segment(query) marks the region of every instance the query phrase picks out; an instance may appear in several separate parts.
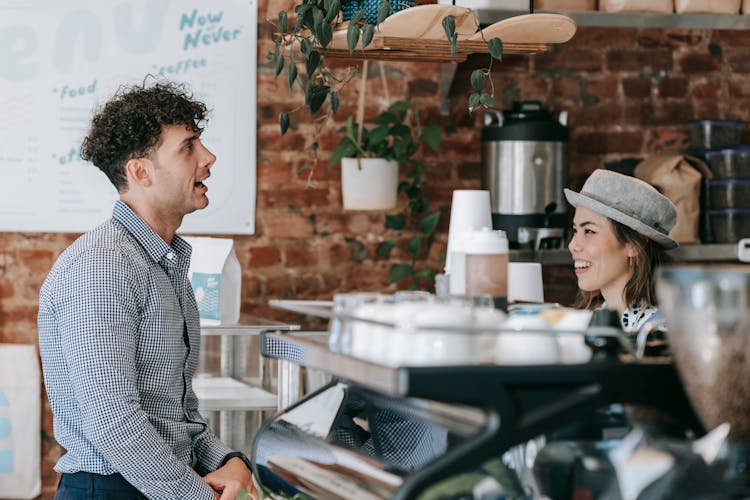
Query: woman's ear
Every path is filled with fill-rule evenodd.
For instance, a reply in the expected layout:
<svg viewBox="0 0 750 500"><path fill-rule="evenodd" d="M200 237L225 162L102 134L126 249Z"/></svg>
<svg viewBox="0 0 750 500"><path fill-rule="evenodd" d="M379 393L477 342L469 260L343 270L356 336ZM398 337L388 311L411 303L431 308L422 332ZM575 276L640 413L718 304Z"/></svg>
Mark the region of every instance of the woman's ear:
<svg viewBox="0 0 750 500"><path fill-rule="evenodd" d="M151 170L151 163L145 158L135 158L128 160L125 166L126 174L129 185L137 185L142 187L146 187L150 185L152 181Z"/></svg>

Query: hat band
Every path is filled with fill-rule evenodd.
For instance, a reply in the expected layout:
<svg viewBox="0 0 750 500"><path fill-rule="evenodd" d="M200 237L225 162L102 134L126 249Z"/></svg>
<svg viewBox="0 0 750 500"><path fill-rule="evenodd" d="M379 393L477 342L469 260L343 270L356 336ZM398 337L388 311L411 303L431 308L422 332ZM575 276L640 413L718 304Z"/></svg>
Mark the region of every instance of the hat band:
<svg viewBox="0 0 750 500"><path fill-rule="evenodd" d="M618 211L629 217L634 219L648 226L664 235L668 235L668 231L658 221L624 209L618 206L614 206L609 202L599 197L592 193L583 191L580 193L608 207Z"/></svg>

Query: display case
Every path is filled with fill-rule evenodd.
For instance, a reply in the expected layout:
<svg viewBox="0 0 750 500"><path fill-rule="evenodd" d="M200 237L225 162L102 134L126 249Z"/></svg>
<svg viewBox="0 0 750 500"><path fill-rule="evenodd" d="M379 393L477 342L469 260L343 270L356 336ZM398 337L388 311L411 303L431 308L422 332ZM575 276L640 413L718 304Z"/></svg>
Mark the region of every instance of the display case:
<svg viewBox="0 0 750 500"><path fill-rule="evenodd" d="M279 410L281 406L278 395L277 361L261 357L260 352L260 333L267 331L297 331L300 326L281 323L243 314L237 324L201 326L201 347L199 365L193 379L193 388L199 401L199 409L208 420L213 431L230 447L249 453L248 436L253 436L265 418Z"/></svg>

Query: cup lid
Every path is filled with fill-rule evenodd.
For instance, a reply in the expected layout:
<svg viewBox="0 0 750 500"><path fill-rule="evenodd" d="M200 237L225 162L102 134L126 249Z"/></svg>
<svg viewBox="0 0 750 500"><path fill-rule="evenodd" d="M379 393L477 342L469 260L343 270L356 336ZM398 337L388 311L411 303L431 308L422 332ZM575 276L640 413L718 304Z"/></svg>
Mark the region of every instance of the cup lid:
<svg viewBox="0 0 750 500"><path fill-rule="evenodd" d="M484 227L479 230L473 231L469 237L465 240L464 251L467 254L488 254L507 253L509 248L506 233L501 230L494 230Z"/></svg>

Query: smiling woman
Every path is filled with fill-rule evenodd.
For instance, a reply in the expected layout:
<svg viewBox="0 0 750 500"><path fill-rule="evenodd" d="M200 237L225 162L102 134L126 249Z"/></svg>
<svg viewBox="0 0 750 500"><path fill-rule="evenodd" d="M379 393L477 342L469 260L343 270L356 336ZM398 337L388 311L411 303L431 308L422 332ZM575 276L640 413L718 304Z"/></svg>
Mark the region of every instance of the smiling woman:
<svg viewBox="0 0 750 500"><path fill-rule="evenodd" d="M673 204L650 185L638 179L607 170L595 170L578 193L565 188L565 195L569 203L576 208L573 224L571 240L568 247L572 255L581 296L580 305L587 308L598 305L603 300L602 308L616 310L620 316L624 331L638 331L647 321L659 319L655 301L654 282L654 269L669 260L665 250L676 247L677 243L668 236L676 221L676 211Z"/></svg>

